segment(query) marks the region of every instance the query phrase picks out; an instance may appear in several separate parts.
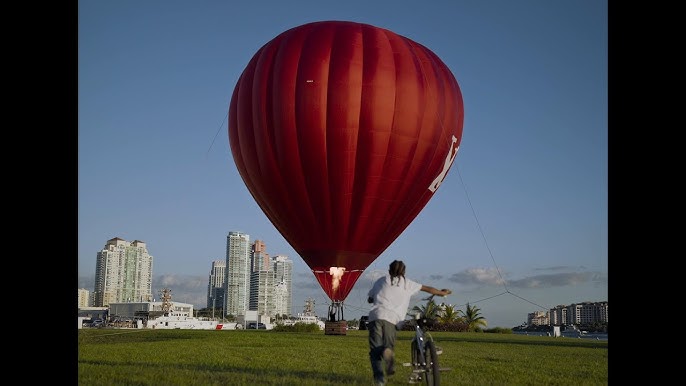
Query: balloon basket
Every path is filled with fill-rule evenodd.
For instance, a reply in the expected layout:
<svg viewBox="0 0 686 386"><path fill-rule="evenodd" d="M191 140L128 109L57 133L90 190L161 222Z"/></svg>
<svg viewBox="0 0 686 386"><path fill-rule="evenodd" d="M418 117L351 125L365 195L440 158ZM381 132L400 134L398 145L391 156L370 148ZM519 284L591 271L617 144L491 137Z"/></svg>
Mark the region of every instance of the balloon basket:
<svg viewBox="0 0 686 386"><path fill-rule="evenodd" d="M347 321L342 320L340 321L325 321L325 335L347 335Z"/></svg>

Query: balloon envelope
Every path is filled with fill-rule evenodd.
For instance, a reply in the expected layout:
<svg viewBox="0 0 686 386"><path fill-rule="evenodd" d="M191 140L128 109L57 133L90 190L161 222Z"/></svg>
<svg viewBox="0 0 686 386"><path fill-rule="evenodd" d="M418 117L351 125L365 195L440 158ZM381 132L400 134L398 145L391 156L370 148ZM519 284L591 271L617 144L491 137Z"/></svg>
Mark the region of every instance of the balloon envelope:
<svg viewBox="0 0 686 386"><path fill-rule="evenodd" d="M361 274L407 227L432 197L454 161L461 140L464 114L461 91L453 74L437 55L422 45L388 30L366 24L344 21L323 21L302 25L281 33L259 49L243 71L233 91L229 109L229 143L235 164L250 193L272 223L307 264L331 300L343 301Z"/></svg>

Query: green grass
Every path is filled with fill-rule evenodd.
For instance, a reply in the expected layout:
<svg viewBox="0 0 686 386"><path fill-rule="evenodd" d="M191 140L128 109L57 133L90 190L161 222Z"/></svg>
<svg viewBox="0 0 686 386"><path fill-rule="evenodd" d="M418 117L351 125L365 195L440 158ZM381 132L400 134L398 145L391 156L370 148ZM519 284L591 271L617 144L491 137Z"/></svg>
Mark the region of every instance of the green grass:
<svg viewBox="0 0 686 386"><path fill-rule="evenodd" d="M82 329L78 335L78 385L89 385L290 385L372 385L372 374L368 357L367 331L348 331L346 335L326 335L322 332L279 332L268 330L168 330ZM588 339L542 337L508 334L432 332L434 339L444 352L439 357L441 367L451 369L441 373L442 385L605 385L608 381L608 342ZM396 346L396 374L388 378L388 385L407 385L410 368L400 365L410 360L409 348L413 332L399 331Z"/></svg>

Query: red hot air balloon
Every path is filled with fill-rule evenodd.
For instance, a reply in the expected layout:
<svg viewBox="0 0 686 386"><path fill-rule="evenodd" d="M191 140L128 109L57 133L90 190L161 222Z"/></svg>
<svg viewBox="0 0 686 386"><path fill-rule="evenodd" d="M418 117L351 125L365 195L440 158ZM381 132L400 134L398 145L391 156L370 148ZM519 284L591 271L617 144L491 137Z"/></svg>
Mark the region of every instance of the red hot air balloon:
<svg viewBox="0 0 686 386"><path fill-rule="evenodd" d="M432 197L450 169L460 145L464 117L461 91L453 74L437 55L422 45L386 29L360 23L344 21L322 21L302 25L281 33L258 50L242 73L233 92L229 109L229 143L236 166L249 191L271 222L307 264L330 299L342 303L362 273L408 226Z"/></svg>

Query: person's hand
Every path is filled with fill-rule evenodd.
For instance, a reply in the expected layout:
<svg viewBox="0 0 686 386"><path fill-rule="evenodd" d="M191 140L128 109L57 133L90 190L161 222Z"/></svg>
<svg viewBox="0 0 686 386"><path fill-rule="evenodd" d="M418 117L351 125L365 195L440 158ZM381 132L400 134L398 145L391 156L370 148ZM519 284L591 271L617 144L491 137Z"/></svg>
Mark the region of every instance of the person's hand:
<svg viewBox="0 0 686 386"><path fill-rule="evenodd" d="M449 289L442 289L441 291L444 293L443 296L446 296L452 293L453 292Z"/></svg>

